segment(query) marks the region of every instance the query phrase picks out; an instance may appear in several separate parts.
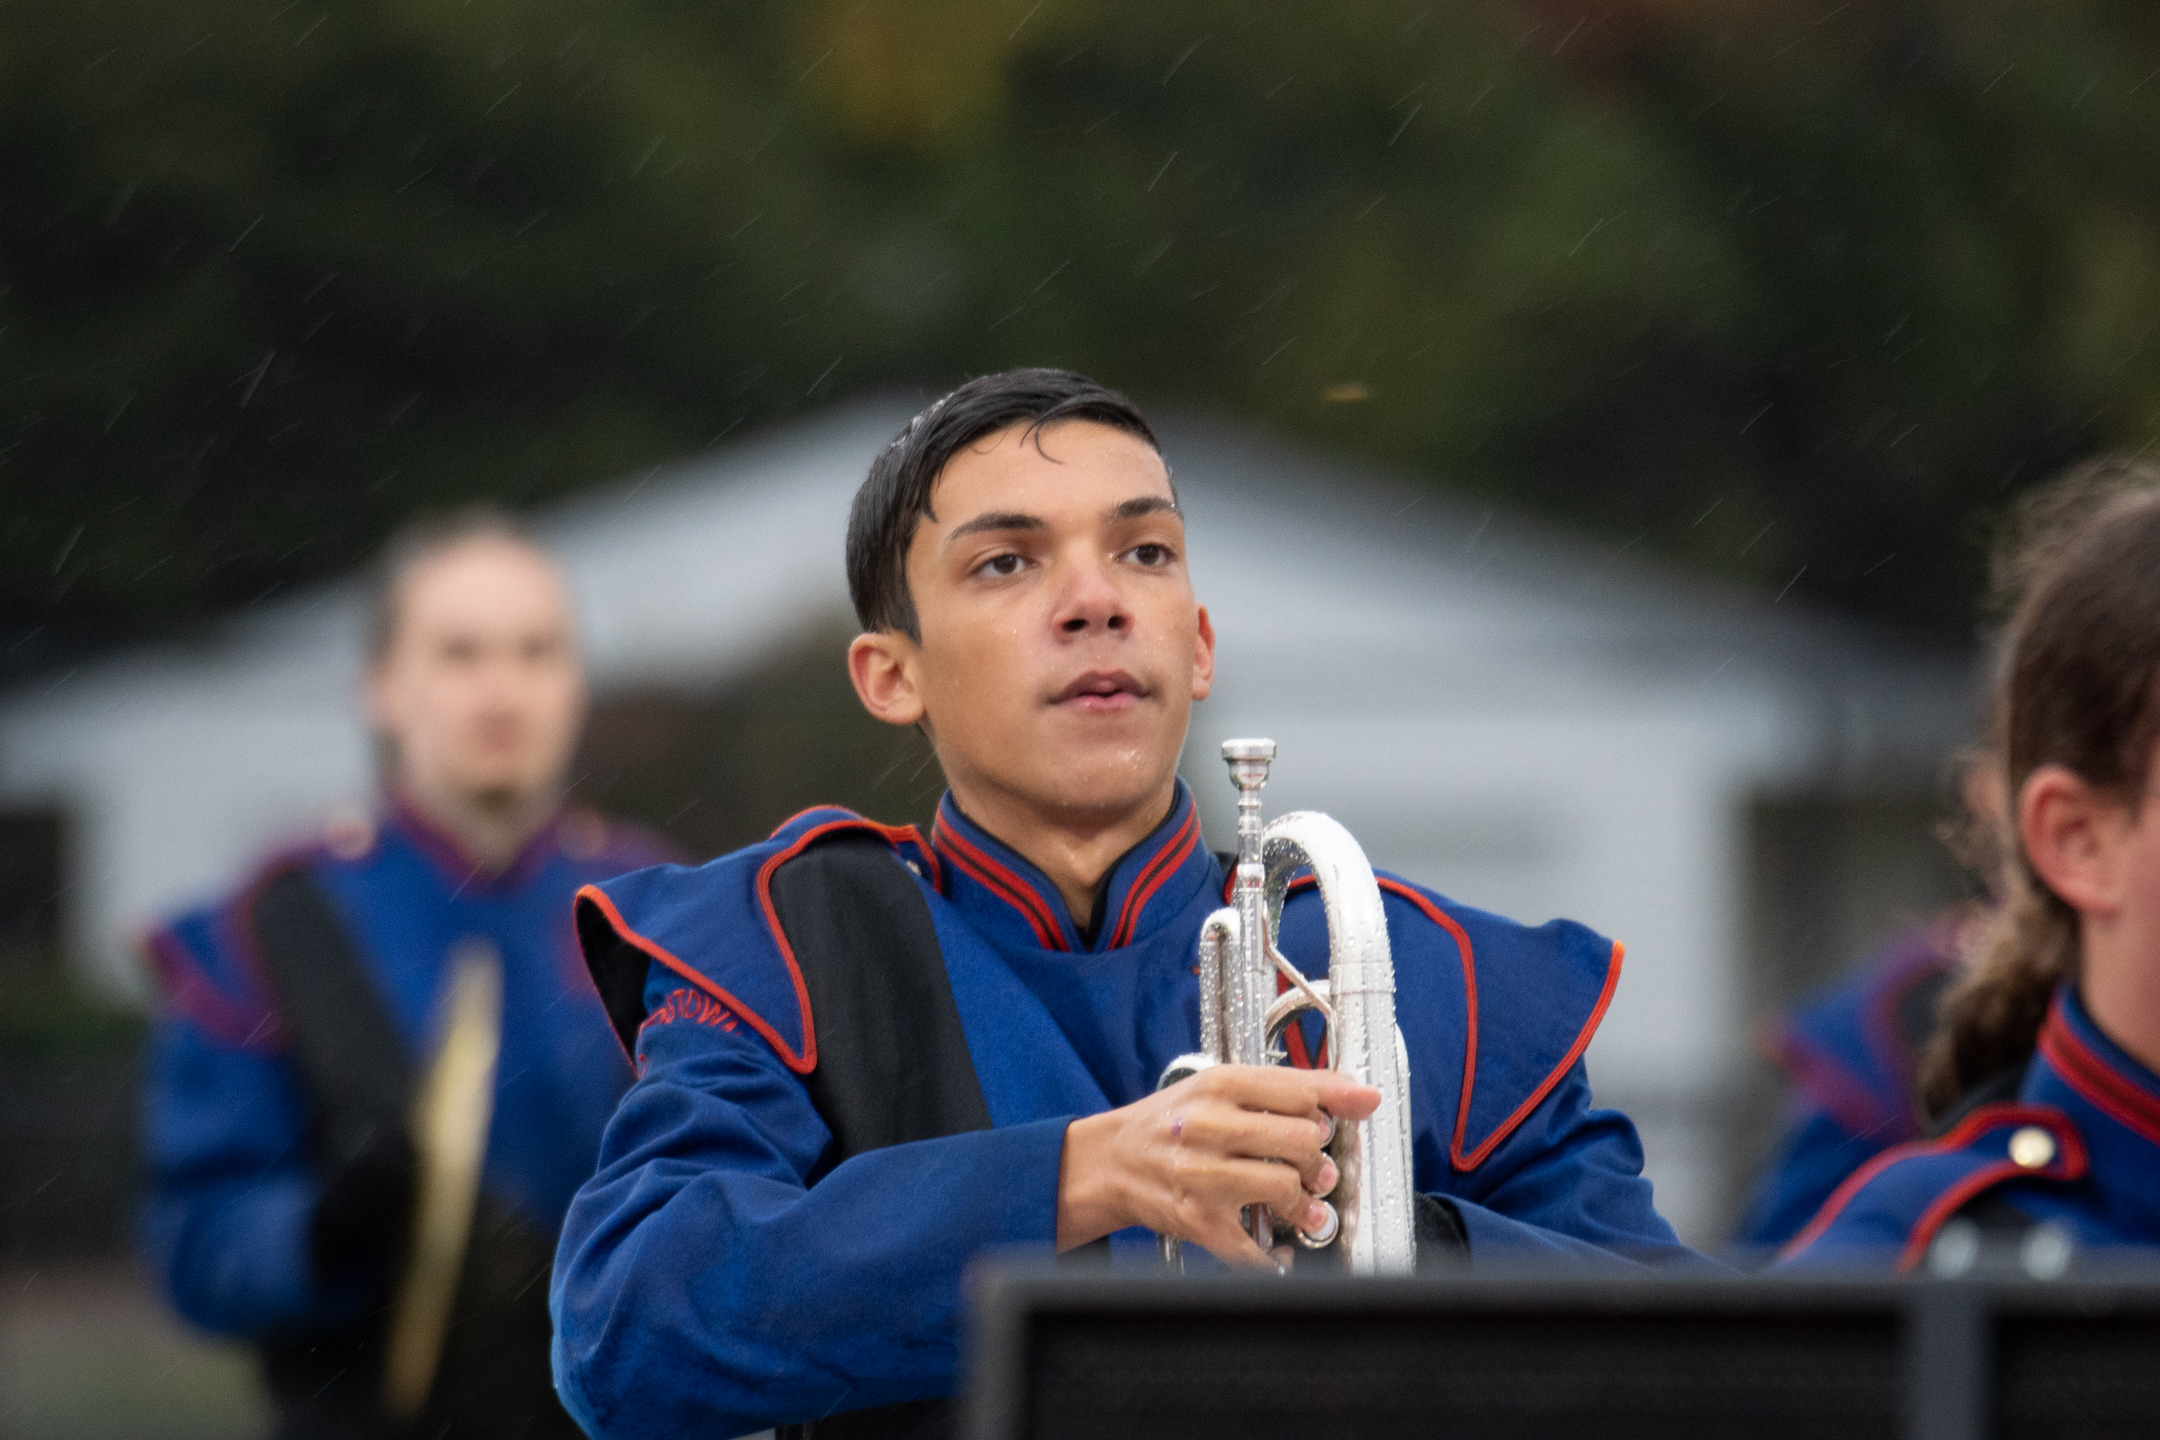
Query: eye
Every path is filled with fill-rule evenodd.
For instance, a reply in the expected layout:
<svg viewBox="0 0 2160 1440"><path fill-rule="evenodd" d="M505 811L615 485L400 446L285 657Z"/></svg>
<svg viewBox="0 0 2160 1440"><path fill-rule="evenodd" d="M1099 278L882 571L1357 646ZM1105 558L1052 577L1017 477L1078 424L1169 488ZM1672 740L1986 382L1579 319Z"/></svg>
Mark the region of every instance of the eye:
<svg viewBox="0 0 2160 1440"><path fill-rule="evenodd" d="M1126 557L1145 568L1160 568L1172 562L1176 556L1170 547L1159 542L1147 542L1134 547L1126 553Z"/></svg>
<svg viewBox="0 0 2160 1440"><path fill-rule="evenodd" d="M992 556L977 566L975 573L993 578L1009 578L1020 573L1025 563L1024 557L1015 552L1007 551Z"/></svg>

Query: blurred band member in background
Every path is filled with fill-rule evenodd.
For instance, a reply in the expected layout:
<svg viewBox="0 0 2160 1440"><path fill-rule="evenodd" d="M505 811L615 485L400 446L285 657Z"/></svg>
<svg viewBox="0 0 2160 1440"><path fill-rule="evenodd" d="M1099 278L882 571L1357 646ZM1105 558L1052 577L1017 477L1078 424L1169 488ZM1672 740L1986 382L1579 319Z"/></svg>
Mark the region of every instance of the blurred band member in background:
<svg viewBox="0 0 2160 1440"><path fill-rule="evenodd" d="M1917 1091L1919 1063L1939 1027L1941 1001L2000 905L2004 812L2000 759L1983 748L1963 758L1962 813L1943 836L1961 862L1987 886L1985 894L1946 909L1867 959L1857 971L1829 985L1772 1022L1762 1046L1785 1075L1787 1128L1763 1167L1734 1236L1735 1258L1768 1260L1803 1227L1847 1176L1878 1153L1921 1137L1926 1125Z"/></svg>
<svg viewBox="0 0 2160 1440"><path fill-rule="evenodd" d="M567 590L552 560L502 516L477 511L415 529L392 545L379 566L363 692L382 760L381 806L274 858L223 901L179 916L146 941L165 999L148 1064L144 1125L149 1186L142 1245L175 1305L193 1323L256 1343L284 1436L575 1435L548 1381L547 1267L567 1204L593 1166L602 1128L630 1078L576 951L569 901L580 885L662 859L656 844L563 804L565 772L582 724L586 695ZM410 1242L417 1185L410 1108L439 1020L448 956L479 941L492 948L502 968L501 1034L480 1195L446 1342L421 1414L402 1428L381 1405L388 1314Z"/></svg>
<svg viewBox="0 0 2160 1440"><path fill-rule="evenodd" d="M607 1131L600 1168L572 1206L555 1271L558 1375L566 1402L593 1435L631 1440L799 1426L824 1438L945 1435L958 1351L962 1269L985 1250L1092 1251L1158 1266L1158 1232L1244 1268L1287 1263L1242 1231L1239 1207L1256 1202L1309 1229L1338 1177L1322 1150L1333 1120L1371 1115L1380 1092L1329 1069L1220 1065L1158 1092L1157 1077L1198 1038L1197 940L1227 883L1176 769L1192 708L1212 688L1215 634L1186 569L1186 523L1155 437L1129 400L1069 371L1023 370L973 380L919 414L874 462L855 500L846 544L851 592L864 629L847 656L858 697L877 719L926 731L950 785L930 837L831 808L806 811L765 842L691 870L666 865L584 891L578 925L597 983L640 1076ZM1529 929L1386 875L1381 882L1414 1103L1417 1253L1451 1263L1697 1261L1655 1211L1631 1122L1593 1104L1581 1056L1619 980L1620 947L1569 921ZM1320 897L1308 886L1284 905L1281 947L1309 975L1327 968ZM1319 1035L1290 1030L1287 1048L1305 1066Z"/></svg>
<svg viewBox="0 0 2160 1440"><path fill-rule="evenodd" d="M1947 1274L2000 1258L2038 1274L2058 1273L2077 1249L2160 1246L2160 802L2160 473L2136 461L2107 460L2084 467L2030 500L2008 567L2021 598L2006 633L1992 708L2011 825L2004 906L1986 943L1945 999L1943 1024L1920 1067L1921 1097L1934 1119L1931 1138L1886 1151L1848 1177L1785 1252L1791 1265L1921 1264Z"/></svg>

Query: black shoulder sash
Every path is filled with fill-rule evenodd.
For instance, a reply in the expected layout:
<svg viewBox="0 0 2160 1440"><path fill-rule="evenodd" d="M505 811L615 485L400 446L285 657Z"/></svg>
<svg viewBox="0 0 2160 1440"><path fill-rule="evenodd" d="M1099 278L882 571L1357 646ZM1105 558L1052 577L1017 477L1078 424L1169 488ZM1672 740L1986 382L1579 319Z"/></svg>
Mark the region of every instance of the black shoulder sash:
<svg viewBox="0 0 2160 1440"><path fill-rule="evenodd" d="M842 832L813 845L774 872L771 889L775 910L804 980L817 1033L817 1065L805 1079L806 1089L834 1138L811 1182L849 1157L888 1146L992 1128L928 908L911 875L883 840L870 834ZM940 1399L844 1413L809 1424L782 1428L782 1440L936 1440L952 1433L951 1403Z"/></svg>
<svg viewBox="0 0 2160 1440"><path fill-rule="evenodd" d="M280 1440L390 1440L454 1430L472 1440L578 1440L578 1431L554 1396L548 1356L551 1328L546 1305L553 1241L483 1194L480 1199L437 1376L426 1406L409 1428L396 1426L378 1406L387 1316L381 1309L334 1330L281 1332L264 1338L261 1348L266 1383L278 1405ZM358 1153L378 1128L406 1129L416 1070L345 925L310 873L297 865L273 873L255 892L245 917L279 1007L308 1102L316 1163L327 1170Z"/></svg>

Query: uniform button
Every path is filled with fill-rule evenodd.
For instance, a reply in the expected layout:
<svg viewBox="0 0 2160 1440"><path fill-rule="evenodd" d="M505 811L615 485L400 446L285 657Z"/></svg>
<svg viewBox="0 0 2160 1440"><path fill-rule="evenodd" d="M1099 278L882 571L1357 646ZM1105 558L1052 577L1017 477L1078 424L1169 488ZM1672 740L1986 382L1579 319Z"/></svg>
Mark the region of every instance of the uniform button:
<svg viewBox="0 0 2160 1440"><path fill-rule="evenodd" d="M2054 1138L2045 1128L2038 1126L2026 1126L2017 1130L2009 1140L2008 1154L2013 1163L2023 1169L2036 1170L2049 1165L2056 1156L2057 1148Z"/></svg>

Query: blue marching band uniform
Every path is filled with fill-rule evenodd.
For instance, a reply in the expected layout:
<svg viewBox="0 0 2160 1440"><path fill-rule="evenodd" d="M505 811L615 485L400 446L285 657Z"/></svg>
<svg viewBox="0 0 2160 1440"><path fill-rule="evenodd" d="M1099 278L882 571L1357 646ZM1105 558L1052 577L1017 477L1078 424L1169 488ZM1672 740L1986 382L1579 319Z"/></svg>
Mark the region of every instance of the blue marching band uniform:
<svg viewBox="0 0 2160 1440"><path fill-rule="evenodd" d="M1061 1151L1068 1121L1142 1099L1197 1036L1196 944L1202 921L1227 893L1223 865L1201 845L1193 799L1181 781L1170 816L1107 874L1094 923L1077 929L1052 883L945 799L930 838L833 809L805 811L763 843L693 868L661 865L582 891L578 924L597 983L638 1073L608 1129L596 1174L571 1206L552 1283L557 1388L590 1433L624 1437L743 1431L949 1395L955 1382L963 1265L984 1251L1053 1249ZM1402 1027L1411 1059L1417 1188L1443 1199L1470 1257L1693 1260L1653 1208L1636 1131L1622 1114L1594 1108L1581 1056L1618 982L1621 947L1569 921L1528 928L1382 876ZM841 1055L819 1006L846 1001L801 962L804 934L847 903L846 884L790 902L790 879L851 849L859 878L899 877L897 902L866 923L892 935L920 925L936 993L894 1000L909 1015L949 1015L883 1037L892 1060L865 1083L904 1088L957 1059L971 1119L878 1148L850 1142L848 1110L819 1085ZM1326 969L1325 920L1309 884L1285 904L1281 948L1310 976ZM1155 1237L1135 1229L1108 1238L1110 1254L1156 1263Z"/></svg>
<svg viewBox="0 0 2160 1440"><path fill-rule="evenodd" d="M1788 1269L1880 1264L1888 1256L1901 1271L1918 1266L1945 1225L1962 1214L1985 1231L2014 1233L2051 1223L2080 1251L2160 1244L2160 1079L2100 1033L2071 987L2063 987L2053 1001L2037 1045L2007 1100L1980 1104L1952 1120L1941 1136L1888 1149L1852 1173L1784 1253Z"/></svg>
<svg viewBox="0 0 2160 1440"><path fill-rule="evenodd" d="M379 822L352 821L274 859L237 895L179 916L144 942L165 1001L149 1052L144 1136L149 1188L140 1237L146 1256L182 1315L208 1329L304 1354L317 1338L381 1313L386 1301L383 1275L319 1275L311 1254L310 1229L326 1185L316 1096L298 1059L288 1010L266 964L255 922L257 898L282 877L304 874L327 901L372 995L408 1057L423 1057L450 951L473 937L492 943L503 964L502 1037L483 1181L485 1199L545 1242L542 1264L575 1192L591 1173L603 1129L631 1077L610 1033L575 943L570 899L583 884L667 857L659 844L583 811L563 813L499 873L485 872L411 809L394 804Z"/></svg>
<svg viewBox="0 0 2160 1440"><path fill-rule="evenodd" d="M1951 914L1915 930L1869 960L1857 974L1833 984L1773 1023L1762 1044L1788 1083L1787 1127L1751 1192L1734 1236L1737 1247L1756 1254L1773 1253L1802 1229L1845 1178L1877 1154L1920 1137L1923 1125L1916 1098L1917 1059L1936 1026L1936 1003L1956 971L1958 918Z"/></svg>

